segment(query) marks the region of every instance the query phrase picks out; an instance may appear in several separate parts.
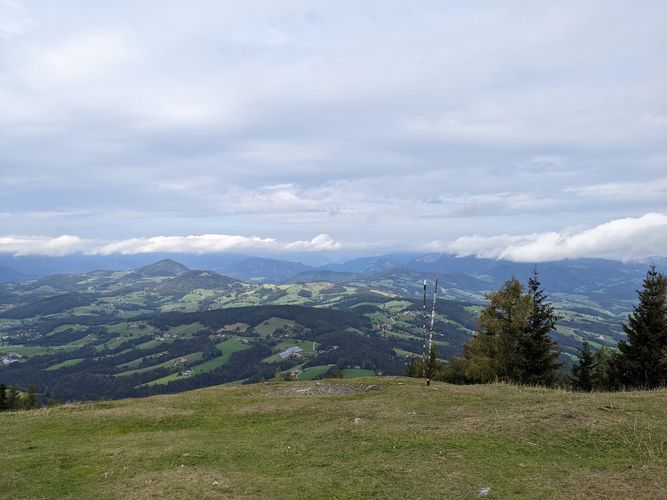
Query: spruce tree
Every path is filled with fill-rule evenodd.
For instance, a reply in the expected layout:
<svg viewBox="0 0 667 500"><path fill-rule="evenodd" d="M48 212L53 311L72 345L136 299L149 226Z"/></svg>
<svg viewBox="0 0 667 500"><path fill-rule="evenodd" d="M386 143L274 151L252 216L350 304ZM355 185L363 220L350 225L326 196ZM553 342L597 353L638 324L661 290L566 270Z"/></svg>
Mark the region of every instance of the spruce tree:
<svg viewBox="0 0 667 500"><path fill-rule="evenodd" d="M0 411L3 411L8 409L7 400L7 389L5 385L4 384L0 384Z"/></svg>
<svg viewBox="0 0 667 500"><path fill-rule="evenodd" d="M9 410L15 410L20 408L21 400L20 394L16 385L17 384L12 384L9 389L7 393L7 406Z"/></svg>
<svg viewBox="0 0 667 500"><path fill-rule="evenodd" d="M437 350L435 344L432 344L427 361L426 362L426 366L424 371L424 375L428 382L429 381L435 378L440 369L440 364L437 359Z"/></svg>
<svg viewBox="0 0 667 500"><path fill-rule="evenodd" d="M625 386L651 388L667 385L667 365L662 362L667 350L667 281L664 275L656 271L655 266L651 265L643 282L643 287L639 293L639 303L628 317L628 322L622 326L628 340L621 341L618 346L620 353L617 359L617 367L621 381Z"/></svg>
<svg viewBox="0 0 667 500"><path fill-rule="evenodd" d="M613 390L618 388L618 377L616 374L616 359L618 352L602 345L595 353L595 358L592 373L592 378L593 388L599 390Z"/></svg>
<svg viewBox="0 0 667 500"><path fill-rule="evenodd" d="M583 391L591 391L593 388L593 371L595 362L595 358L588 343L584 341L580 350L578 363L573 366L572 371L572 380L573 388Z"/></svg>
<svg viewBox="0 0 667 500"><path fill-rule="evenodd" d="M523 359L522 381L527 384L546 385L552 385L556 377L556 371L561 365L557 361L560 354L557 343L551 339L550 332L554 331L557 319L553 306L548 302L546 294L541 288L541 284L538 278L537 270L533 270L533 273L528 282L528 294L530 298L530 308L526 323L525 333L521 340L521 351Z"/></svg>
<svg viewBox="0 0 667 500"><path fill-rule="evenodd" d="M406 377L421 378L423 375L423 363L422 358L415 355L413 355L408 358L406 369Z"/></svg>
<svg viewBox="0 0 667 500"><path fill-rule="evenodd" d="M37 390L34 385L30 385L27 392L25 401L24 406L25 409L31 409L36 408L38 403L37 396Z"/></svg>

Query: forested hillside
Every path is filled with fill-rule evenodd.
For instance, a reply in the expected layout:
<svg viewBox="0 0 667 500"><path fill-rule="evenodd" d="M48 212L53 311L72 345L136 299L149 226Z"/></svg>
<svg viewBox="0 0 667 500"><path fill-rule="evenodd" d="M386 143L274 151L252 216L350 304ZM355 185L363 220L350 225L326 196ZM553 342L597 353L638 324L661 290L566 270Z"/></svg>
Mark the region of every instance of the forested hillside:
<svg viewBox="0 0 667 500"><path fill-rule="evenodd" d="M366 260L348 267L353 271L321 270L326 274L347 273L347 281L299 281L292 283L249 283L211 271L192 270L170 259L128 271L98 271L82 274L55 275L0 286L0 384L39 387L42 400L102 399L170 392L223 383L248 383L277 377L304 380L334 375L403 374L408 357L423 354L422 282L430 273L393 265L391 260ZM483 278L446 272L441 278L440 298L436 305L433 335L436 356L444 361L458 355L475 330L484 298ZM553 338L559 343L566 366L575 359L583 339L595 346L614 346L621 336L622 306L607 311L591 299L556 293L551 294L560 317ZM420 264L436 271L442 264L436 258ZM480 271L489 272L485 262Z"/></svg>

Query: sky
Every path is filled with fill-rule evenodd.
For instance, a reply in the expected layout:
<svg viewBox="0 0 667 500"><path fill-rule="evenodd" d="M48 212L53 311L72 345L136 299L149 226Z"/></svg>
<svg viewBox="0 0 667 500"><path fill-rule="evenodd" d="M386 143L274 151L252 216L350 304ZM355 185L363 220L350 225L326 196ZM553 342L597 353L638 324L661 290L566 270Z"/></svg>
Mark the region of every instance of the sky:
<svg viewBox="0 0 667 500"><path fill-rule="evenodd" d="M434 251L532 262L582 257L637 258L667 254L667 9L665 1L372 1L134 1L0 0L0 253L50 255L161 252L345 252Z"/></svg>

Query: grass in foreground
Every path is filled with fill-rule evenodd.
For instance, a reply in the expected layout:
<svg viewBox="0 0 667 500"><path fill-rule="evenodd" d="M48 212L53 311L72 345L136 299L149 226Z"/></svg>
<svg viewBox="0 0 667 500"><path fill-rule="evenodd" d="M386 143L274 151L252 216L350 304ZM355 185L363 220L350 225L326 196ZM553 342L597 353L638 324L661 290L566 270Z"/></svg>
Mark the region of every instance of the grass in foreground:
<svg viewBox="0 0 667 500"><path fill-rule="evenodd" d="M414 379L370 378L350 381L276 383L208 389L151 398L66 406L0 415L4 438L0 446L0 495L9 498L57 497L136 498L256 497L265 498L348 498L371 497L473 498L480 487L491 486L490 498L662 498L667 490L667 391L605 394L576 394L560 391L504 385L457 386L435 383L429 389Z"/></svg>

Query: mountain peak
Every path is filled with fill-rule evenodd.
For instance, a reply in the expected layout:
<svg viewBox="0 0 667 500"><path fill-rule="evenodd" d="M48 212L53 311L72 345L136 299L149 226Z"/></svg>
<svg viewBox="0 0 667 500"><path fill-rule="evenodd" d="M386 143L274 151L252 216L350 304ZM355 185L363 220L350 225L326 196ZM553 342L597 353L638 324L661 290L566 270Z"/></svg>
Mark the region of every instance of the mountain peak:
<svg viewBox="0 0 667 500"><path fill-rule="evenodd" d="M149 265L136 269L135 273L145 276L175 276L189 270L187 267L171 259L164 259Z"/></svg>

